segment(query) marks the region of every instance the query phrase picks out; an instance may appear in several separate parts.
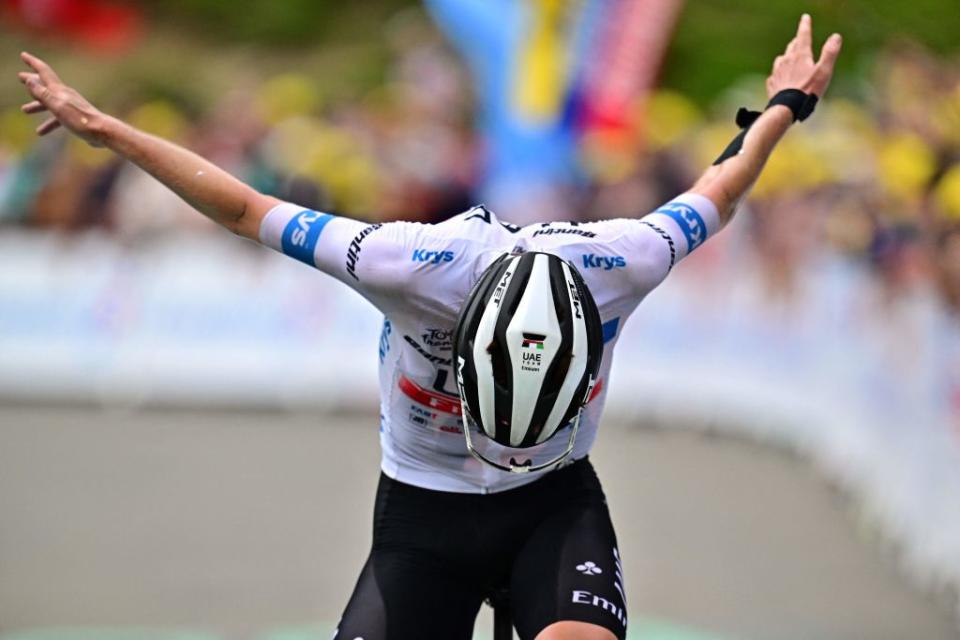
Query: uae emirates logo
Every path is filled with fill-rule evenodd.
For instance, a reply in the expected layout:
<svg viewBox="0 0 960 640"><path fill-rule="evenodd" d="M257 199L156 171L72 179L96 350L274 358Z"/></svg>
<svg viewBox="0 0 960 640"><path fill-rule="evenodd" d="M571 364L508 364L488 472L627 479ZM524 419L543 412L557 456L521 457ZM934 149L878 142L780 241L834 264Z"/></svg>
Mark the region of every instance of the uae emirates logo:
<svg viewBox="0 0 960 640"><path fill-rule="evenodd" d="M540 350L544 350L544 342L546 335L523 332L522 348Z"/></svg>

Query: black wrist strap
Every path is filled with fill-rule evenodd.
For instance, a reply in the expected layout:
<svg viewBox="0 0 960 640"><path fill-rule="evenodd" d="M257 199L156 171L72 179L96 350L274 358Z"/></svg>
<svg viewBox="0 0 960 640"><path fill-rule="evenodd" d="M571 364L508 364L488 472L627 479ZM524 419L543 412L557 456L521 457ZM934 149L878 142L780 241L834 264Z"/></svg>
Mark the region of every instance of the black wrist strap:
<svg viewBox="0 0 960 640"><path fill-rule="evenodd" d="M763 112L749 110L744 107L740 107L737 112L735 121L737 126L741 129L748 129Z"/></svg>
<svg viewBox="0 0 960 640"><path fill-rule="evenodd" d="M782 105L788 107L792 112L794 121L804 121L812 114L818 101L816 94L809 94L797 89L785 89L774 95L766 105L766 109L776 105ZM753 111L741 107L736 114L736 125L742 129L749 128L763 112Z"/></svg>
<svg viewBox="0 0 960 640"><path fill-rule="evenodd" d="M788 107L792 112L794 122L804 120L812 114L818 101L818 97L814 94L809 94L797 89L785 89L773 96L766 106L767 109L775 105L782 105ZM736 115L736 124L741 130L720 156L716 160L714 164L720 164L725 160L738 154L740 150L747 131L760 116L762 112L749 110L741 106Z"/></svg>
<svg viewBox="0 0 960 640"><path fill-rule="evenodd" d="M786 89L777 93L768 103L766 108L776 105L783 105L788 107L791 111L793 115L794 121L803 121L809 117L813 112L818 101L818 96L812 93L808 94L798 89Z"/></svg>

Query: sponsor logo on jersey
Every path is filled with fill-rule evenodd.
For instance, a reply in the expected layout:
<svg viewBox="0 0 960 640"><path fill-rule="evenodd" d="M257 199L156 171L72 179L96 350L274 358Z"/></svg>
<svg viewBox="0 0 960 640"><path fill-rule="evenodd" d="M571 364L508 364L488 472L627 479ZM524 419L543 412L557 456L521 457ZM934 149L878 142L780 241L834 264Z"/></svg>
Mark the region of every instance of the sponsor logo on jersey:
<svg viewBox="0 0 960 640"><path fill-rule="evenodd" d="M414 424L417 424L421 426L430 426L430 422L425 418L421 416L412 413L409 417L409 421Z"/></svg>
<svg viewBox="0 0 960 640"><path fill-rule="evenodd" d="M705 221L693 207L683 203L673 202L658 208L655 213L660 213L671 217L678 225L686 238L688 247L687 252L691 252L706 240L708 232Z"/></svg>
<svg viewBox="0 0 960 640"><path fill-rule="evenodd" d="M444 416L437 412L429 409L418 404L413 404L409 405L410 411L408 417L410 423L429 428L433 428L448 433L462 434L462 430L454 424L444 423ZM447 420L451 419L448 416Z"/></svg>
<svg viewBox="0 0 960 640"><path fill-rule="evenodd" d="M626 266L626 259L622 256L602 256L590 253L582 255L583 268L587 269L596 268L603 268L604 272L617 268L622 268Z"/></svg>
<svg viewBox="0 0 960 640"><path fill-rule="evenodd" d="M442 350L448 350L452 349L452 345L453 329L447 329L427 328L425 333L420 334L425 345Z"/></svg>
<svg viewBox="0 0 960 640"><path fill-rule="evenodd" d="M449 250L441 251L430 251L423 249L415 249L412 254L412 261L419 263L439 264L453 261L455 256L454 252Z"/></svg>
<svg viewBox="0 0 960 640"><path fill-rule="evenodd" d="M385 319L383 325L379 341L379 347L378 351L379 361L382 365L386 355L389 351L390 347L390 336L392 332L392 326L389 320Z"/></svg>
<svg viewBox="0 0 960 640"><path fill-rule="evenodd" d="M601 596L586 590L573 590L571 602L577 604L588 605L598 607L611 614L625 627L627 626L627 620L626 613L623 608L611 601Z"/></svg>
<svg viewBox="0 0 960 640"><path fill-rule="evenodd" d="M587 561L577 565L576 570L581 573L589 576L602 574L603 572L601 568L591 561Z"/></svg>
<svg viewBox="0 0 960 640"><path fill-rule="evenodd" d="M410 407L411 414L412 414L431 420L435 420L439 417L438 413L422 407L418 405L412 404Z"/></svg>
<svg viewBox="0 0 960 640"><path fill-rule="evenodd" d="M428 389L411 380L407 376L400 375L398 382L398 387L402 393L415 402L423 406L428 407L438 412L457 416L461 416L461 408L459 396L439 392Z"/></svg>
<svg viewBox="0 0 960 640"><path fill-rule="evenodd" d="M430 353L414 339L408 335L404 335L403 338L417 353L435 365L444 365L448 366L452 365L452 359L442 357Z"/></svg>
<svg viewBox="0 0 960 640"><path fill-rule="evenodd" d="M356 275L355 270L361 249L361 244L365 238L383 225L378 223L366 227L359 232L353 239L348 248L346 259L346 270L356 281L360 278Z"/></svg>
<svg viewBox="0 0 960 640"><path fill-rule="evenodd" d="M303 210L292 218L287 224L281 237L281 246L283 253L314 267L314 253L317 242L323 229L335 216L309 210Z"/></svg>
<svg viewBox="0 0 960 640"><path fill-rule="evenodd" d="M561 227L548 226L552 223L545 223L542 227L533 233L533 237L544 235L575 235L590 238L596 237L596 233L575 227L577 226Z"/></svg>

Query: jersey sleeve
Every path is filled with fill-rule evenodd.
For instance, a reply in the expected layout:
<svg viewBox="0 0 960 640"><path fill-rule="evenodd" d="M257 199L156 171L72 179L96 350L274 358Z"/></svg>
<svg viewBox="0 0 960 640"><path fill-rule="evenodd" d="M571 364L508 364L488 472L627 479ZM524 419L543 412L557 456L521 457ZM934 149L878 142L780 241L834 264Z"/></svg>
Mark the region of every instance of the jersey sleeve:
<svg viewBox="0 0 960 640"><path fill-rule="evenodd" d="M717 209L711 200L699 194L684 193L638 220L629 220L627 229L617 240L625 245L623 251L632 258L626 263L636 287L644 294L659 285L678 262L691 253L719 230L721 226Z"/></svg>
<svg viewBox="0 0 960 640"><path fill-rule="evenodd" d="M419 225L401 222L372 224L303 208L290 203L281 203L269 211L261 223L259 238L262 244L316 268L353 288L385 313L396 307L403 299L409 264L407 248Z"/></svg>

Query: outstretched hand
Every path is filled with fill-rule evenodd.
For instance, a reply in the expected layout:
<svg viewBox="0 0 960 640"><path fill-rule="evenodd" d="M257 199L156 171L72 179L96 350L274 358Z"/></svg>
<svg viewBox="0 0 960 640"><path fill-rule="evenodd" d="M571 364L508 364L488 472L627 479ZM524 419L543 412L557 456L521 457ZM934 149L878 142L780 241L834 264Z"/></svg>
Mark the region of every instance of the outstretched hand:
<svg viewBox="0 0 960 640"><path fill-rule="evenodd" d="M780 91L786 89L799 89L806 93L812 93L822 98L832 78L834 66L842 46L842 37L836 32L828 38L822 48L819 60L814 60L812 48L812 20L808 14L804 14L800 20L796 35L788 44L783 55L778 56L774 61L772 71L766 82L768 97L772 97Z"/></svg>
<svg viewBox="0 0 960 640"><path fill-rule="evenodd" d="M34 99L20 107L24 113L31 114L48 112L51 116L36 128L37 135L43 136L63 126L93 146L103 146L101 134L104 115L89 103L79 92L64 84L50 66L40 59L24 51L20 57L32 71L19 72L18 77Z"/></svg>

